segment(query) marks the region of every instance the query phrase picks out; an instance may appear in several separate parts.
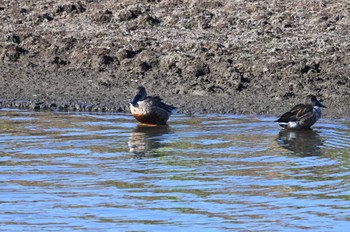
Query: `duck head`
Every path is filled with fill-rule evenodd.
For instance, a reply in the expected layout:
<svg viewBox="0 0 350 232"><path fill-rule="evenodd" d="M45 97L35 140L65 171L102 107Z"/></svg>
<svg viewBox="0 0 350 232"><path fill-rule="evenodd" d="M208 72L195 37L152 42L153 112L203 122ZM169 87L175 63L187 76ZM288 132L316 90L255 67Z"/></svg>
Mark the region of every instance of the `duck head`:
<svg viewBox="0 0 350 232"><path fill-rule="evenodd" d="M134 105L132 106L137 106L138 101L142 101L147 97L147 93L145 88L143 86L139 86L141 87L138 87L133 98L130 100L130 104Z"/></svg>
<svg viewBox="0 0 350 232"><path fill-rule="evenodd" d="M317 100L316 96L314 95L308 95L305 100L305 104L308 104L314 106L322 107L326 108L326 106L321 103L323 101L321 100Z"/></svg>

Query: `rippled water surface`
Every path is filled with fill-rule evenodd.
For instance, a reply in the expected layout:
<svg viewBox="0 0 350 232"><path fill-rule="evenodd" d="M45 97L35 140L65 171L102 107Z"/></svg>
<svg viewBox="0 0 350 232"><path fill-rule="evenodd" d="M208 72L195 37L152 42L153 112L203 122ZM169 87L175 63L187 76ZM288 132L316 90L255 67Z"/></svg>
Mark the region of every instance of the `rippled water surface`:
<svg viewBox="0 0 350 232"><path fill-rule="evenodd" d="M350 225L350 121L321 119L310 132L292 132L282 130L273 122L274 118L246 117L231 115L201 115L190 117L176 114L169 120L169 127L147 127L138 125L131 116L122 114L59 113L0 110L0 231L9 231L195 231L349 231Z"/></svg>

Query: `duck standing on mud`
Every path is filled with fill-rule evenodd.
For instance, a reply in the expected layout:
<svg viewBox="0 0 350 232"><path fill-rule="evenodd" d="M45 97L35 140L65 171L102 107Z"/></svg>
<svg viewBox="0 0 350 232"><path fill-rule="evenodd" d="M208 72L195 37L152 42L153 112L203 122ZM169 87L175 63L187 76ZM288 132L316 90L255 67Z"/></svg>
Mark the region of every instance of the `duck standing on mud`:
<svg viewBox="0 0 350 232"><path fill-rule="evenodd" d="M166 125L167 121L172 113L174 113L176 109L174 106L165 104L159 96L147 96L146 90L143 86L138 87L134 96L130 102L130 109L132 114L135 118L137 120L141 123L145 124L158 125Z"/></svg>
<svg viewBox="0 0 350 232"><path fill-rule="evenodd" d="M299 104L294 107L289 111L283 114L276 122L278 122L280 126L284 128L295 129L308 129L319 119L321 115L321 111L320 107L322 107L327 108L321 102L317 100L316 96L312 95L308 95L305 100L305 104Z"/></svg>

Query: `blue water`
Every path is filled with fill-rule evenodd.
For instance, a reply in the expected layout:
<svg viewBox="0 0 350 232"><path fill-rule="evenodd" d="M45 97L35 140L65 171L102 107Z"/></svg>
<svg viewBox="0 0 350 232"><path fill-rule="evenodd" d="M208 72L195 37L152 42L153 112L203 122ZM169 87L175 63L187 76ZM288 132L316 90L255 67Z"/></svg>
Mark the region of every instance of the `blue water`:
<svg viewBox="0 0 350 232"><path fill-rule="evenodd" d="M350 225L350 121L322 119L314 125L313 130L305 132L293 132L281 130L269 117L226 115L198 115L191 117L177 114L171 118L168 126L149 127L141 126L130 116L126 114L35 112L12 110L0 110L0 231L242 231L349 231Z"/></svg>

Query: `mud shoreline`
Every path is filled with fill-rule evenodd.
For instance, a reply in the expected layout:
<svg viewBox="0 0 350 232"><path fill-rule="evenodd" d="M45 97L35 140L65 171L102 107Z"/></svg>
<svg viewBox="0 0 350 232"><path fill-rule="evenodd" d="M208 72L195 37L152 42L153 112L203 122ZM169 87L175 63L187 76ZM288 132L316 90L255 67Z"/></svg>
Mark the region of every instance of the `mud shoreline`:
<svg viewBox="0 0 350 232"><path fill-rule="evenodd" d="M8 0L0 4L0 98L0 108L17 108L43 110L129 112L128 103L136 87L144 85L150 95L159 95L167 102L177 107L179 113L218 113L279 115L295 104L303 102L306 95L311 93L324 100L327 109L323 110L323 117L334 118L350 118L350 48L349 44L350 20L347 1L310 1L304 2L293 0L288 2L248 1L185 1L181 4L174 1L124 1L120 3L110 0L96 1L92 0L80 1L59 0L50 2L41 0L16 3Z"/></svg>

